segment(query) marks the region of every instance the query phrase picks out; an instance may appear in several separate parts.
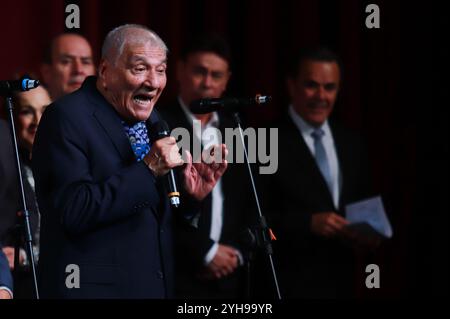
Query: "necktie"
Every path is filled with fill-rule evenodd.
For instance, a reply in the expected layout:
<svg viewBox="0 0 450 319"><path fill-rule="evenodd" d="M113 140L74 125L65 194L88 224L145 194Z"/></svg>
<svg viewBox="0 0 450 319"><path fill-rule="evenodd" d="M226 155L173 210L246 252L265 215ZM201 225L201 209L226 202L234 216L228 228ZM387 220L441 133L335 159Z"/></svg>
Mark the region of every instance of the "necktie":
<svg viewBox="0 0 450 319"><path fill-rule="evenodd" d="M150 150L149 141L147 130L145 122L139 122L134 125L130 127L124 123L123 124L126 133L128 137L132 147L134 153L135 153L137 161L141 161Z"/></svg>
<svg viewBox="0 0 450 319"><path fill-rule="evenodd" d="M318 166L327 184L331 194L332 194L333 185L327 155L324 146L322 142L322 138L325 133L321 128L316 128L311 134L314 140L315 155L315 159Z"/></svg>

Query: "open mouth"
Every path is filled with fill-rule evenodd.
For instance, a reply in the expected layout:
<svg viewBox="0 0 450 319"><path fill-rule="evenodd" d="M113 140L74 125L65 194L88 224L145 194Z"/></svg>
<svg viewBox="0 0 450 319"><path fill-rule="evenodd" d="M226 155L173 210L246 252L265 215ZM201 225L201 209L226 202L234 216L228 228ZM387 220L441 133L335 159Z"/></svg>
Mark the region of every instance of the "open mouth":
<svg viewBox="0 0 450 319"><path fill-rule="evenodd" d="M133 97L134 102L140 105L148 105L151 101L153 98L153 96L147 95L139 94Z"/></svg>

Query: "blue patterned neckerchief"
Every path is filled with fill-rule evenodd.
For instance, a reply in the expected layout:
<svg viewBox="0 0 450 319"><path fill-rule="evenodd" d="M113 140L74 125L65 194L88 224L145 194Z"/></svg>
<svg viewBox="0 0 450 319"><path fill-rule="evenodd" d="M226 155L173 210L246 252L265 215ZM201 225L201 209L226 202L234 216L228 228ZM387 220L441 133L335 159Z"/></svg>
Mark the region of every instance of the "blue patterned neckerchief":
<svg viewBox="0 0 450 319"><path fill-rule="evenodd" d="M122 124L125 130L126 135L127 135L132 147L134 153L138 162L142 160L149 151L150 149L150 143L146 126L143 121L137 123L132 126L130 126L123 121L122 120Z"/></svg>

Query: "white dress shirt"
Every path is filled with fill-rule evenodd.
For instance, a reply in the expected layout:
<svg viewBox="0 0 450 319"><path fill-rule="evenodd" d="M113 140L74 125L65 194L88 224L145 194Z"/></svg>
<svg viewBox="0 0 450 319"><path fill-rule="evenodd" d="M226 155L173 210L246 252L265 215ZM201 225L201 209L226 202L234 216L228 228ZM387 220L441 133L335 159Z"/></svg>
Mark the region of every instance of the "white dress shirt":
<svg viewBox="0 0 450 319"><path fill-rule="evenodd" d="M206 255L204 261L206 266L211 262L217 252L223 224L223 204L224 198L222 190L221 179L219 179L212 191L212 209L210 233L210 238L215 242ZM220 145L222 142L217 134L219 126L219 118L217 112L213 112L211 117L207 124L202 127L202 132L194 130L195 137L200 140L205 150L213 144ZM177 97L181 107L189 121L193 124L193 120L198 120L187 107L180 97Z"/></svg>
<svg viewBox="0 0 450 319"><path fill-rule="evenodd" d="M332 189L332 198L336 209L339 207L340 185L341 185L340 178L339 164L334 141L328 122L329 121L325 121L320 128L325 132L322 138L322 142L324 146L330 170ZM315 155L314 139L311 134L316 128L305 121L294 109L291 104L289 107L289 115L301 133L305 142L313 156Z"/></svg>

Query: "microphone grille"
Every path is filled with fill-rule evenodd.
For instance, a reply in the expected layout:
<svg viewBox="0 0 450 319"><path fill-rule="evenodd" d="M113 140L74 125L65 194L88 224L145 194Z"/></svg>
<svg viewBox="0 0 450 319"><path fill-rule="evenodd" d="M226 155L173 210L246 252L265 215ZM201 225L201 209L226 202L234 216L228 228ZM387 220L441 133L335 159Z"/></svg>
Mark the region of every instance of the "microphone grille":
<svg viewBox="0 0 450 319"><path fill-rule="evenodd" d="M25 77L21 79L21 91L27 91L31 89L37 88L40 84L39 80L35 80Z"/></svg>
<svg viewBox="0 0 450 319"><path fill-rule="evenodd" d="M166 137L170 136L170 130L168 125L166 121L162 120L156 122L151 125L149 135L150 133L150 139L153 141Z"/></svg>

